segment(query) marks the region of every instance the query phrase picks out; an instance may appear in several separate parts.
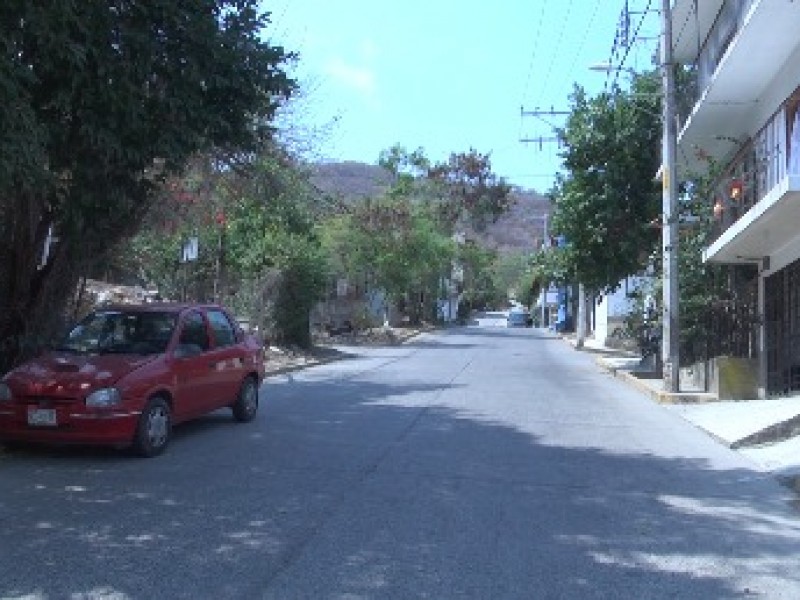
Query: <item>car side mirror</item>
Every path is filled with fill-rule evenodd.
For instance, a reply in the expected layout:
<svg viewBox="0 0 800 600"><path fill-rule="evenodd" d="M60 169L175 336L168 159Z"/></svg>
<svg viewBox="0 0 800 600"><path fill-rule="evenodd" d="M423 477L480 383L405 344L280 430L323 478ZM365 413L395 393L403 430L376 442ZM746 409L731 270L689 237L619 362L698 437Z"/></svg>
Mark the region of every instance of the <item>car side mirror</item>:
<svg viewBox="0 0 800 600"><path fill-rule="evenodd" d="M188 358L200 355L203 351L199 345L195 344L179 344L174 351L174 357L179 359L184 358Z"/></svg>

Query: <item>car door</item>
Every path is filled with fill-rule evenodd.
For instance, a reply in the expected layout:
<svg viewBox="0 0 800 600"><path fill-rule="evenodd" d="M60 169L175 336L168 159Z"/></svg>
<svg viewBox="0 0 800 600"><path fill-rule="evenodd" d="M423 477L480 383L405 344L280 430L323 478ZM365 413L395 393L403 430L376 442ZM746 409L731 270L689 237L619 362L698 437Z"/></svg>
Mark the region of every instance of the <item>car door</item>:
<svg viewBox="0 0 800 600"><path fill-rule="evenodd" d="M211 354L211 342L205 317L200 311L192 310L184 315L181 321L178 341L173 353L176 382L174 408L176 420L184 420L208 412L212 407L214 370L215 363Z"/></svg>
<svg viewBox="0 0 800 600"><path fill-rule="evenodd" d="M236 329L227 314L220 309L210 308L206 313L212 337L213 348L210 357L214 365L211 376L212 401L217 407L230 405L235 399L246 373L247 360L248 356L247 351L242 344Z"/></svg>

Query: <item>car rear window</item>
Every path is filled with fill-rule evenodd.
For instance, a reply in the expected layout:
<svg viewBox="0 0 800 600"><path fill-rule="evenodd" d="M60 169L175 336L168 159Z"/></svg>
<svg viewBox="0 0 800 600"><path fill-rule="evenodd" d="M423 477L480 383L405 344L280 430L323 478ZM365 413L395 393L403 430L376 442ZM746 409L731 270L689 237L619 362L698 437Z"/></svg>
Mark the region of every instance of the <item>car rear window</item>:
<svg viewBox="0 0 800 600"><path fill-rule="evenodd" d="M234 328L227 316L222 311L214 310L209 310L207 314L217 347L223 347L232 345L237 342L236 335Z"/></svg>

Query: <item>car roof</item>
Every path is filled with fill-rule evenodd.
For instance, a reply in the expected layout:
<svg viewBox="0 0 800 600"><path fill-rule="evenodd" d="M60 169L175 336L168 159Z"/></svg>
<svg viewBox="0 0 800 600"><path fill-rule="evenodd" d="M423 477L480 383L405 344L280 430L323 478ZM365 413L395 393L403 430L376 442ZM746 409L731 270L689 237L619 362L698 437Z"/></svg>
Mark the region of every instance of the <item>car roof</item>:
<svg viewBox="0 0 800 600"><path fill-rule="evenodd" d="M105 311L134 312L170 312L179 313L189 309L211 309L220 310L224 309L219 304L205 303L177 303L163 302L161 303L129 304L112 304L99 306L94 309L96 312Z"/></svg>

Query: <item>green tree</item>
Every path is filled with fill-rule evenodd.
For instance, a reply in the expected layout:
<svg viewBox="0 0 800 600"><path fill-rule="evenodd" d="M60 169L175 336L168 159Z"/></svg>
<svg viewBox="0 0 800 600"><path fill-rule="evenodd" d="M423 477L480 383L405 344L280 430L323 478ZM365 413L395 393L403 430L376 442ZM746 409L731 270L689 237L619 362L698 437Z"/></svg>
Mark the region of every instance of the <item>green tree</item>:
<svg viewBox="0 0 800 600"><path fill-rule="evenodd" d="M151 211L141 232L118 253L127 260L128 269L141 273L144 280L157 286L164 295L171 298L212 299L226 303L276 341L307 347L310 343L309 312L324 290L327 282L327 262L321 252L314 224L320 196L310 182L304 169L276 145L272 145L245 169L214 171L212 160L195 160L193 169L181 179L171 181L162 201ZM190 237L197 237L200 246L197 260L185 264L178 261L181 246Z"/></svg>
<svg viewBox="0 0 800 600"><path fill-rule="evenodd" d="M323 297L329 278L328 265L315 224L319 194L310 183L307 174L285 154L278 150L265 156L230 203L230 218L226 233L227 244L226 255L233 279L248 282L258 282L266 272L278 273L270 328L279 342L307 347L311 345L309 317L313 306ZM234 297L230 302L236 306L238 299ZM245 310L257 308L241 306Z"/></svg>
<svg viewBox="0 0 800 600"><path fill-rule="evenodd" d="M406 310L412 322L418 322L426 316L432 316L442 279L450 275L455 248L453 240L439 231L435 222L424 208L404 198L387 197L376 200L367 200L353 207L352 212L329 220L325 227L324 244L332 262L332 268L355 279L369 278L377 288L383 289L394 305Z"/></svg>
<svg viewBox="0 0 800 600"><path fill-rule="evenodd" d="M445 161L432 163L421 148L410 152L400 144L382 152L378 164L394 175L394 184L389 192L390 196L407 198L426 205L437 218L442 229L451 233L466 226L482 231L488 223L493 222L509 208L511 203L511 187L504 179L493 173L490 156L471 149L466 152L452 152Z"/></svg>
<svg viewBox="0 0 800 600"><path fill-rule="evenodd" d="M428 169L427 178L435 187L439 202L438 207L439 215L443 222L452 228L462 227L467 225L478 231L484 230L486 226L507 211L511 203L511 187L504 179L493 172L489 155L471 149L467 152L452 153L446 161L438 163Z"/></svg>
<svg viewBox="0 0 800 600"><path fill-rule="evenodd" d="M565 127L559 134L565 148L562 156L566 174L558 180L552 195L554 201L553 230L565 237L569 250L557 249L558 260L575 279L593 290L614 289L623 278L644 268L659 239L659 232L654 226L660 216L660 192L654 178L658 168L661 129L659 113L658 79L653 75L635 77L630 91L615 89L590 98L579 86L572 97L572 108Z"/></svg>
<svg viewBox="0 0 800 600"><path fill-rule="evenodd" d="M514 252L499 255L493 265L493 269L497 288L503 291L506 301L509 295L520 302L524 292L526 275L530 270L530 258L527 253L519 252Z"/></svg>
<svg viewBox="0 0 800 600"><path fill-rule="evenodd" d="M485 248L471 240L467 240L462 244L458 244L456 261L463 270L462 294L459 308L462 317L468 316L471 309L479 309L485 307L500 307L507 301L507 289L503 289L499 286L494 267L498 254L493 250Z"/></svg>
<svg viewBox="0 0 800 600"><path fill-rule="evenodd" d="M283 70L290 55L266 41L267 15L259 12L257 0L198 0L192 3L157 0L145 3L54 0L45 4L13 0L0 3L0 213L0 341L0 371L30 352L37 339L52 334L80 275L104 259L119 240L132 234L157 196L153 193L167 175L181 172L190 156L216 147L222 156L246 157L271 135L270 123L280 99L290 93L294 85ZM48 233L58 239L43 258Z"/></svg>
<svg viewBox="0 0 800 600"><path fill-rule="evenodd" d="M498 294L491 269L494 254L469 243L459 245L454 241L468 229L482 227L490 220L494 220L509 207L511 187L492 172L490 158L473 150L465 153L452 153L446 162L432 164L421 148L411 152L397 145L381 153L378 163L393 175L392 184L382 198L371 199L352 207L350 213L329 220L325 227L325 246L329 253L333 270L360 279L366 278L385 291L394 305L406 310L413 322L435 314L436 302L453 284L461 294L464 306L494 302Z"/></svg>

